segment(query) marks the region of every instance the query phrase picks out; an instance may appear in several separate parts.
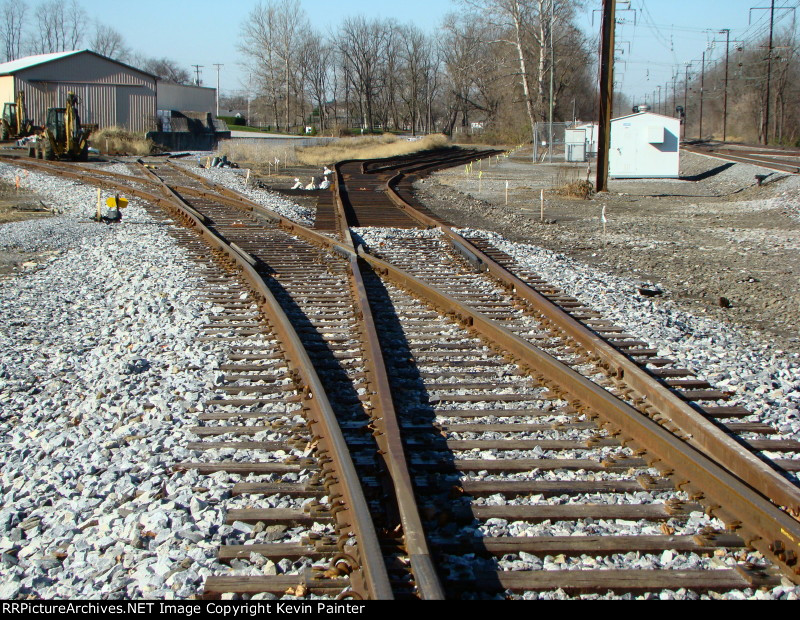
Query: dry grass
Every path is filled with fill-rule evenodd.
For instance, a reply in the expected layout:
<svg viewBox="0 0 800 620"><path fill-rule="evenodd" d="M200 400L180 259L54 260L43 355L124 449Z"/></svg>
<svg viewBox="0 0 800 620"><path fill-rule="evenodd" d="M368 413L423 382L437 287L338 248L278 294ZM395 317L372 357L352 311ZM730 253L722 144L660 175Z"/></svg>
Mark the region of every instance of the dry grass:
<svg viewBox="0 0 800 620"><path fill-rule="evenodd" d="M229 140L220 145L220 155L225 155L233 161L259 165L279 159L281 164L317 167L351 159L376 159L408 154L447 146L449 142L446 136L438 134L429 136L412 142L390 134L350 138L342 138L325 145L306 147L297 147L286 141L276 144L270 140Z"/></svg>
<svg viewBox="0 0 800 620"><path fill-rule="evenodd" d="M587 200L595 194L594 184L589 181L583 180L579 180L574 182L563 185L555 190L556 194L561 196L577 198Z"/></svg>
<svg viewBox="0 0 800 620"><path fill-rule="evenodd" d="M443 147L449 144L448 138L440 134L430 135L415 141L408 141L389 134L385 134L381 136L340 139L328 145L303 148L298 150L297 156L301 164L312 166L320 166L335 163L340 161L358 159L376 159L392 157Z"/></svg>
<svg viewBox="0 0 800 620"><path fill-rule="evenodd" d="M227 156L229 160L240 163L245 163L258 165L262 164L266 167L267 162L273 163L276 158L280 160L281 165L295 165L299 163L297 156L297 148L286 141L278 145L267 139L246 139L240 140L234 139L221 142L219 148L219 155Z"/></svg>
<svg viewBox="0 0 800 620"><path fill-rule="evenodd" d="M144 134L131 132L117 127L106 128L94 133L90 137L90 145L105 154L116 155L149 155L156 152L157 147L153 141L145 139Z"/></svg>

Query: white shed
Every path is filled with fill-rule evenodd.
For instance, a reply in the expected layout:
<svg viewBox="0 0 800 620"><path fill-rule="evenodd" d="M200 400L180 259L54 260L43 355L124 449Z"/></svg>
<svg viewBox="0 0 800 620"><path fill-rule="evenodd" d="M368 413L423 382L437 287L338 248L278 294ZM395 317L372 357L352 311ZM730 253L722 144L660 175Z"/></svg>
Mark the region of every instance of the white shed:
<svg viewBox="0 0 800 620"><path fill-rule="evenodd" d="M587 162L587 133L586 129L565 129L565 160L568 162Z"/></svg>
<svg viewBox="0 0 800 620"><path fill-rule="evenodd" d="M621 117L612 120L609 160L609 176L616 178L679 178L680 152L680 120L675 118L648 112L644 112Z"/></svg>
<svg viewBox="0 0 800 620"><path fill-rule="evenodd" d="M599 133L599 125L596 123L583 123L575 126L574 129L583 129L586 133L586 144L587 142L586 151L588 157L597 157L597 145Z"/></svg>

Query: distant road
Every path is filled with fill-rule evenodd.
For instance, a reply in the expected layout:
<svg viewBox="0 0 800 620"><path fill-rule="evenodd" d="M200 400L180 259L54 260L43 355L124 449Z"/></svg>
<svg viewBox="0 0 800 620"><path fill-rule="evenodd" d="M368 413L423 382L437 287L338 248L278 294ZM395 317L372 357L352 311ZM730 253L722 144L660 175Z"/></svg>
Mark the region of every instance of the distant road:
<svg viewBox="0 0 800 620"><path fill-rule="evenodd" d="M269 139L284 139L288 140L297 139L308 139L311 137L274 134L258 132L253 132L235 131L231 130L231 138L246 138Z"/></svg>

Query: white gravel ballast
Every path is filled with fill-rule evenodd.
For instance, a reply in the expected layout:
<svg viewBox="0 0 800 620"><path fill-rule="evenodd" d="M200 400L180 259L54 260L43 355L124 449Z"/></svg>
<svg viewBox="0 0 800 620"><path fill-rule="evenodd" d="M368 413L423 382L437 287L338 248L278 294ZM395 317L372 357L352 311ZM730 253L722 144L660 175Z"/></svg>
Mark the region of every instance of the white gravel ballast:
<svg viewBox="0 0 800 620"><path fill-rule="evenodd" d="M2 246L59 251L57 255L30 273L3 282L0 293L0 437L2 507L0 511L0 598L184 598L196 595L205 576L220 571L215 559L224 520L219 503L229 488L222 476L200 478L195 472L173 473L171 467L189 457L187 425L195 424L203 393L213 388L221 352L212 344L195 342L210 310L194 299L201 283L186 255L167 234L164 225L155 221L133 200L120 225L108 226L91 222L97 192L92 188L31 173L22 182L65 215L45 220L8 224L2 226ZM201 482L209 491L200 502L192 490ZM19 171L3 164L0 174L7 181Z"/></svg>
<svg viewBox="0 0 800 620"><path fill-rule="evenodd" d="M203 284L186 253L134 200L118 226L91 223L97 190L71 182L29 173L21 182L64 215L54 218L1 226L0 246L59 253L29 273L0 284L0 451L4 463L0 475L0 599L28 597L55 598L187 598L197 594L204 577L227 570L216 562L216 550L234 530L224 524L223 502L229 493L231 476L223 473L201 478L196 472L173 473L172 467L193 457L186 447L204 395L214 390L220 376L216 369L226 353L216 344L196 341L213 310L195 299ZM758 418L778 425L786 437L799 438L797 363L766 350L745 353L743 341L707 320L688 316L652 303L632 303L626 291L635 286L531 246L514 245L490 233L481 233L520 262L652 341L662 349L736 394L737 401L751 406ZM0 164L0 178L12 182L19 169ZM368 243L379 245L387 233L360 232ZM767 396L760 408L752 393ZM207 489L201 501L196 494L198 485ZM390 237L420 233L393 231ZM797 589L786 589L795 598Z"/></svg>

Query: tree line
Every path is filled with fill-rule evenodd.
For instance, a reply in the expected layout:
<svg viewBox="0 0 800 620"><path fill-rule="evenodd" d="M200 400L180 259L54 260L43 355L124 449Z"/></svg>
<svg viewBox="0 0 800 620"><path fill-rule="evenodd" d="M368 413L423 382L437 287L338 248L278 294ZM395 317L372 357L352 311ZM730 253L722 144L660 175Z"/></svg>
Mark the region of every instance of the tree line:
<svg viewBox="0 0 800 620"><path fill-rule="evenodd" d="M43 0L34 6L24 0L4 0L0 6L0 51L5 62L28 56L69 51L86 48L113 59L136 67L163 80L181 84L191 84L190 73L169 58L153 58L134 51L127 46L122 35L112 27L90 19L86 11L77 0Z"/></svg>
<svg viewBox="0 0 800 620"><path fill-rule="evenodd" d="M292 0L265 0L254 7L243 24L240 50L247 62L249 78L246 90L252 97L251 108L266 123L289 132L309 123L324 131L359 129L364 131L393 130L420 132L468 133L474 126L505 140L531 140L533 124L549 120L551 69L555 120L571 120L574 116L592 118L595 106L595 66L591 43L576 25L576 12L584 3L576 0L460 0L433 35L410 23L353 16L344 18L334 31L325 34L314 29L299 3Z"/></svg>
<svg viewBox="0 0 800 620"><path fill-rule="evenodd" d="M746 43L731 42L727 65L727 140L793 146L800 146L800 49L794 29L788 28L775 35L771 55L768 36ZM674 104L684 106L684 94L687 105L686 139L700 138L700 106L702 89L703 115L702 137L722 139L725 107L726 75L726 51L723 46L721 57L706 66L703 76L700 64L695 62L689 79L679 81Z"/></svg>

